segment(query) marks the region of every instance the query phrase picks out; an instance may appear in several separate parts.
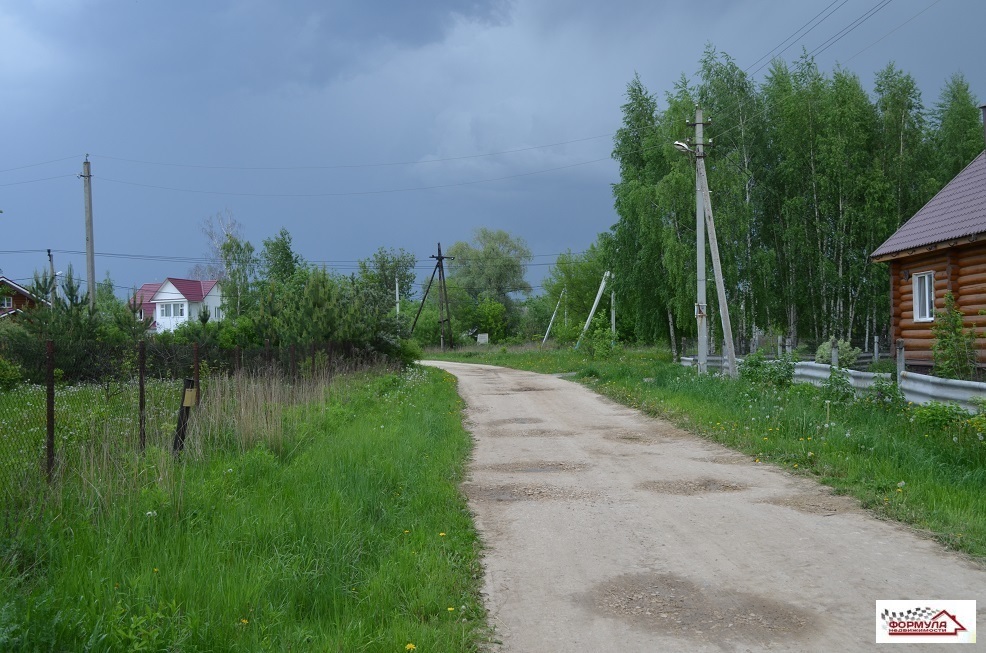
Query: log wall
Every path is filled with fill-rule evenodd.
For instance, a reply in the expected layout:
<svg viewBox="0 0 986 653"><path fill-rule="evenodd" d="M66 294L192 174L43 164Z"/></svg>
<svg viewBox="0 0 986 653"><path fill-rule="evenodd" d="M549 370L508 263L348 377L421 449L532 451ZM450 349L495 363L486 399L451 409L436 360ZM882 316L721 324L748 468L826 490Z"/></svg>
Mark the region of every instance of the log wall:
<svg viewBox="0 0 986 653"><path fill-rule="evenodd" d="M891 285L891 332L894 340L903 339L908 364L929 365L933 364L931 322L913 322L913 275L930 271L934 272L935 311L943 311L945 291L951 290L964 317L964 328L976 330L977 358L980 363L986 363L986 315L980 315L979 311L986 310L986 241L902 257L890 261Z"/></svg>

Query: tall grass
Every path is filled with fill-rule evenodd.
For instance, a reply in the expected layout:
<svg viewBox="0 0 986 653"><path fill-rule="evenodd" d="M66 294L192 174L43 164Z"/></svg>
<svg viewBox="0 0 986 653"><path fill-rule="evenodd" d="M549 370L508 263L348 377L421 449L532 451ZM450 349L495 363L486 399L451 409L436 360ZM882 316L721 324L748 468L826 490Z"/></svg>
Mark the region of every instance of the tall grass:
<svg viewBox="0 0 986 653"><path fill-rule="evenodd" d="M275 377L211 379L201 406L194 414L186 453L177 461L165 447L151 445L143 456L115 451L109 441L85 449L80 463L33 506L30 518L6 524L0 534L0 650L92 650L215 651L270 650L404 651L409 643L421 650L473 651L484 636L485 616L479 596L477 540L465 503L456 489L471 442L462 428L454 383L438 371L413 369L404 373L373 373L292 386Z"/></svg>
<svg viewBox="0 0 986 653"><path fill-rule="evenodd" d="M796 474L810 475L841 493L851 495L879 515L916 526L948 546L986 559L986 514L983 491L986 486L986 416L959 420L938 418L940 410L886 402L872 394L845 401L829 399L821 390L805 383L779 388L711 375L698 377L693 370L672 364L667 351L644 349L618 352L611 357L593 360L572 351L554 353L495 351L461 358L467 361L497 364L543 372L575 370L579 381L620 402L667 419L688 430L747 454L754 463L776 465ZM552 367L552 356L557 356L558 364Z"/></svg>

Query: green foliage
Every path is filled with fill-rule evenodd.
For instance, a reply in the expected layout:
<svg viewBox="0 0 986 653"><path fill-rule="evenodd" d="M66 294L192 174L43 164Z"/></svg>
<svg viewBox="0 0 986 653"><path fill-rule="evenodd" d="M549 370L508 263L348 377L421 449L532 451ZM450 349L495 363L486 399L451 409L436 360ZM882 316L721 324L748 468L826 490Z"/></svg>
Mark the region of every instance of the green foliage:
<svg viewBox="0 0 986 653"><path fill-rule="evenodd" d="M890 411L901 411L905 410L907 403L905 396L897 384L894 376L891 374L887 376L878 376L874 381L873 385L864 396L864 400L868 401L872 405L879 408Z"/></svg>
<svg viewBox="0 0 986 653"><path fill-rule="evenodd" d="M790 356L782 356L775 360L768 360L763 351L760 350L754 353L747 355L739 366L740 377L755 384L779 387L787 387L792 383L795 370L795 360Z"/></svg>
<svg viewBox="0 0 986 653"><path fill-rule="evenodd" d="M822 394L827 400L842 402L848 402L855 398L855 392L852 386L848 374L839 369L832 368L829 376L823 384L822 389Z"/></svg>
<svg viewBox="0 0 986 653"><path fill-rule="evenodd" d="M7 360L0 355L0 391L8 391L12 390L23 381L23 371L18 364Z"/></svg>
<svg viewBox="0 0 986 653"><path fill-rule="evenodd" d="M597 359L604 360L608 359L613 355L617 348L611 328L611 326L604 313L598 313L592 320L588 330L582 339L580 348L591 361Z"/></svg>
<svg viewBox="0 0 986 653"><path fill-rule="evenodd" d="M916 423L926 428L941 431L946 431L960 425L971 417L961 406L951 403L931 402L931 403L913 408L913 418Z"/></svg>
<svg viewBox="0 0 986 653"><path fill-rule="evenodd" d="M480 299L476 309L476 326L480 333L489 333L490 344L499 343L504 339L507 330L506 316L507 308L502 304L489 296L485 296Z"/></svg>
<svg viewBox="0 0 986 653"><path fill-rule="evenodd" d="M837 341L838 361L839 368L849 368L855 363L858 357L861 352L860 348L854 347L847 341L841 339ZM815 354L815 363L830 364L832 355L832 345L831 340L825 340L818 347Z"/></svg>
<svg viewBox="0 0 986 653"><path fill-rule="evenodd" d="M965 330L963 313L956 303L953 294L946 290L944 310L936 313L935 321L931 328L934 339L932 349L934 357L934 372L937 377L956 379L971 379L975 373L976 359L976 338L973 329Z"/></svg>

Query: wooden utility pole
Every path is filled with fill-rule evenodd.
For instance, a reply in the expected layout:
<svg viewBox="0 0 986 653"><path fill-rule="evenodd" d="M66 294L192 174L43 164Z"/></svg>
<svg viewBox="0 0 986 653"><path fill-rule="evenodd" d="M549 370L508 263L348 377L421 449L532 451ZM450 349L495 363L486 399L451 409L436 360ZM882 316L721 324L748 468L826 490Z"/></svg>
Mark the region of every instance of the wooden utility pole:
<svg viewBox="0 0 986 653"><path fill-rule="evenodd" d="M445 277L443 261L446 259L453 260L454 257L443 256L442 253L440 243L438 243L438 254L429 256L436 259L436 266L438 271L439 283L439 316L441 336L441 349L444 353L446 346L446 324L448 329L448 342L450 350L454 346L451 327L451 319L448 295Z"/></svg>
<svg viewBox="0 0 986 653"><path fill-rule="evenodd" d="M95 308L96 288L94 258L93 223L91 185L91 167L87 154L83 166L82 176L84 183L85 221L86 237L87 275L87 285L90 308Z"/></svg>
<svg viewBox="0 0 986 653"><path fill-rule="evenodd" d="M448 326L448 340L450 349L453 345L450 310L443 263L444 260L454 260L454 257L442 256L440 243L438 243L438 254L429 256L436 260L436 264L423 296L420 307L411 326L411 335L413 333L428 296L431 287L437 274L439 278L439 317L441 336L441 349L445 352L446 334L446 322Z"/></svg>
<svg viewBox="0 0 986 653"><path fill-rule="evenodd" d="M57 279L51 249L47 249L52 286L50 296L51 307L54 308L55 302L57 298Z"/></svg>

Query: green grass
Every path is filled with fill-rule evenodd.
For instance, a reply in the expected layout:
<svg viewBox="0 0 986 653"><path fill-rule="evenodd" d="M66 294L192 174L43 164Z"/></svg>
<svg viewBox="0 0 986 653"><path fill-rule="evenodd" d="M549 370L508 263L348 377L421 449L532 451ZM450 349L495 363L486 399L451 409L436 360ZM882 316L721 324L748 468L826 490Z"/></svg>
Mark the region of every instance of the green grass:
<svg viewBox="0 0 986 653"><path fill-rule="evenodd" d="M165 449L151 447L143 457L96 448L66 470L44 500L32 503L28 517L0 531L0 651L56 650L241 651L249 650L402 651L411 643L420 651L472 651L488 636L480 597L477 537L458 485L471 442L461 425L460 404L452 378L435 370L414 369L401 374L362 375L334 381L321 401L312 396L285 406L273 388L258 387L246 398L241 387L213 388L191 433L206 444L176 463ZM266 422L273 438L256 432ZM206 405L225 407L207 416Z"/></svg>
<svg viewBox="0 0 986 653"><path fill-rule="evenodd" d="M869 397L842 402L827 400L820 390L804 383L781 389L713 376L698 377L693 370L674 365L666 351L643 349L619 352L607 360L591 360L572 351L542 352L537 351L473 353L468 355L446 354L443 358L500 365L541 372L575 371L579 380L596 391L748 455L752 461L779 466L792 473L812 476L843 494L853 495L879 516L908 523L928 533L947 546L986 559L986 515L983 492L986 482L986 417L946 423L934 418L940 411L909 406L888 407Z"/></svg>

